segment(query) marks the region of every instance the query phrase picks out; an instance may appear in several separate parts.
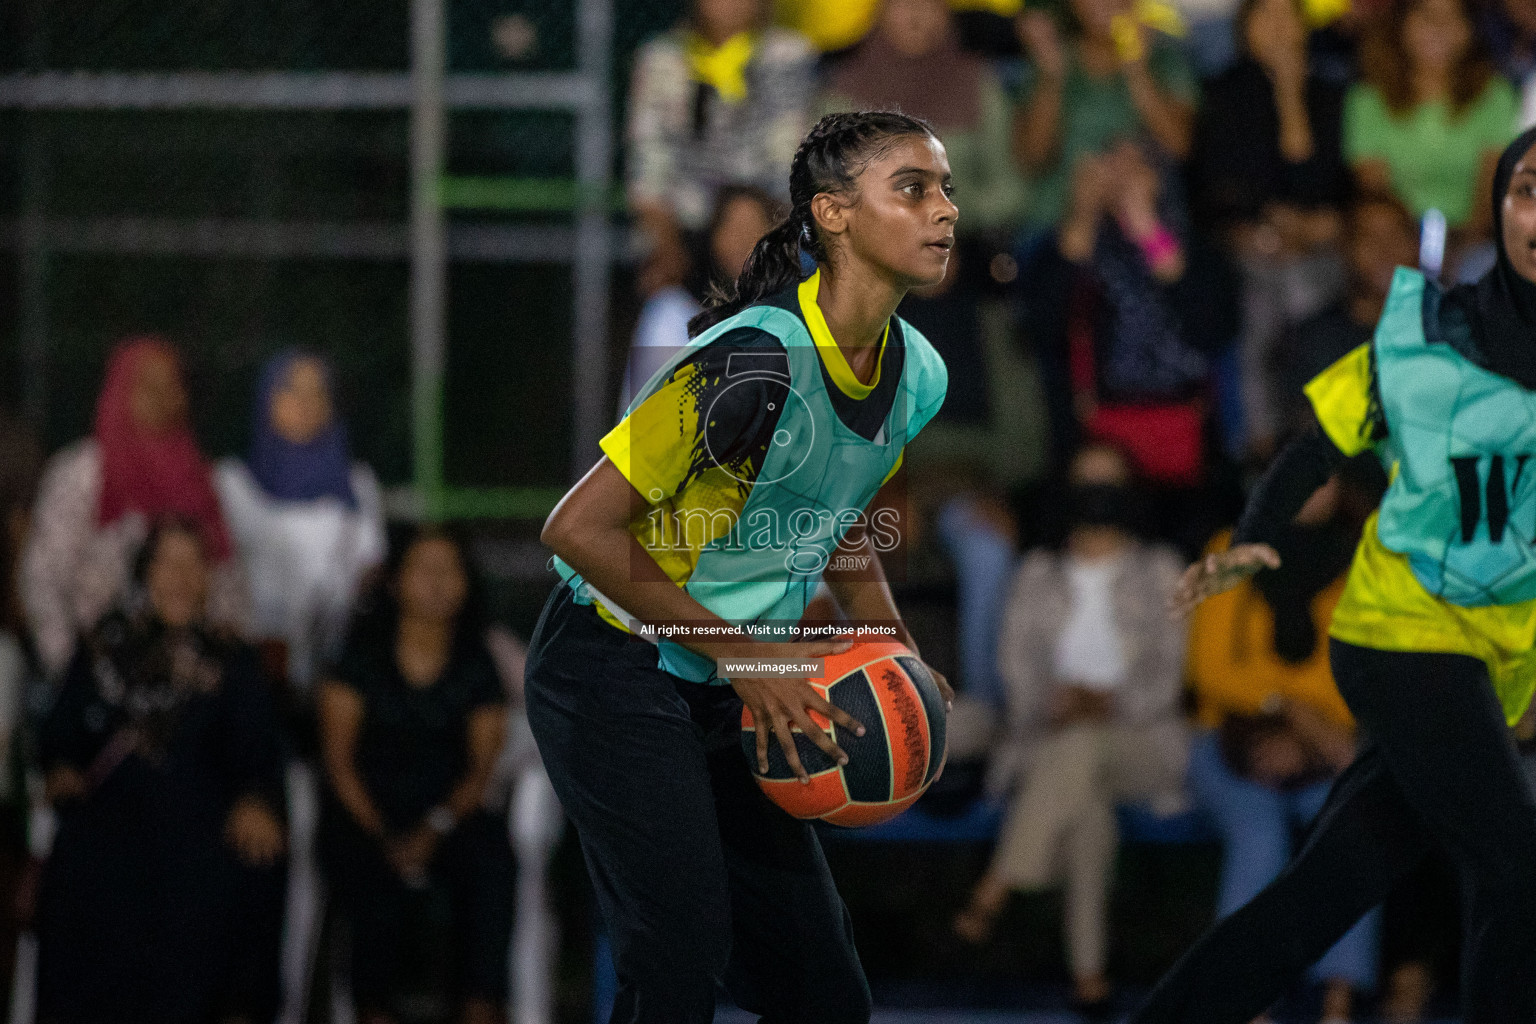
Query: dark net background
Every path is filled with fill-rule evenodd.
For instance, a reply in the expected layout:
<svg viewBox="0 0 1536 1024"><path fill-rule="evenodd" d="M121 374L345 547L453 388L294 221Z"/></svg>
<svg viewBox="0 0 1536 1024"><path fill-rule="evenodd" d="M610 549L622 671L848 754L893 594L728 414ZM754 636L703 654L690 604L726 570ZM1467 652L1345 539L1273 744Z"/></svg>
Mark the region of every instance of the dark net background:
<svg viewBox="0 0 1536 1024"><path fill-rule="evenodd" d="M194 387L194 417L211 456L240 450L246 442L252 384L263 360L279 349L299 344L326 352L335 362L358 456L374 464L386 484L406 482L411 471L406 266L403 256L217 255L165 251L151 243L131 252L109 251L101 236L121 237L124 225L152 239L157 227L198 222L213 231L275 223L353 227L370 236L404 231L408 202L408 120L405 112L105 111L0 114L0 403L23 403L21 217L29 205L58 244L42 264L44 303L32 306L45 338L43 430L50 448L86 433L106 351L121 335L160 331L183 348ZM0 71L407 71L409 5L402 0L115 0L12 0L0 6ZM549 262L459 263L450 269L446 445L447 482L458 486L563 484L571 453L549 440L570 435L571 268L556 255ZM461 113L450 115L449 174L534 180L557 197L521 211L453 213L452 220L571 223L559 186L573 177L574 117L563 112ZM447 0L450 71L511 72L570 71L577 65L575 0ZM612 87L616 126L633 51L639 41L677 20L682 0L618 0L616 6Z"/></svg>

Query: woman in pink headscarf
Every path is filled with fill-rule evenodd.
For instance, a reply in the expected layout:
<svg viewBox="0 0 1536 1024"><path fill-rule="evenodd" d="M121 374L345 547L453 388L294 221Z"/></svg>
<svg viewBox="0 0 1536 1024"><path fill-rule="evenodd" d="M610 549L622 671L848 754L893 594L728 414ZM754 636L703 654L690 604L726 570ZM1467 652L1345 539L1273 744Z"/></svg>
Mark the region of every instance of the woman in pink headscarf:
<svg viewBox="0 0 1536 1024"><path fill-rule="evenodd" d="M43 668L55 677L67 666L80 632L92 626L125 591L134 554L156 520L173 517L196 524L214 566L210 596L210 618L221 626L240 632L245 619L245 591L206 462L187 423L187 396L178 355L169 343L156 336L125 338L113 351L97 403L93 434L61 450L50 460L41 485L33 529L22 558L23 600Z"/></svg>

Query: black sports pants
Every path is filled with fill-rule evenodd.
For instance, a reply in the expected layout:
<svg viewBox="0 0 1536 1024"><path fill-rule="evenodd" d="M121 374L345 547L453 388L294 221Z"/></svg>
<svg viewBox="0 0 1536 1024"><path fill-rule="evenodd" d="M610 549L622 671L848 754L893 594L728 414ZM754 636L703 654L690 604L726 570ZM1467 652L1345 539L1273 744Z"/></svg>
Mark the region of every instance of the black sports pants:
<svg viewBox="0 0 1536 1024"><path fill-rule="evenodd" d="M530 644L526 681L528 716L550 778L576 829L613 943L619 988L612 1024L706 1024L713 1019L717 984L723 981L738 1005L772 1024L867 1024L871 996L854 946L850 921L813 830L772 805L756 786L739 745L741 702L730 687L687 683L657 668L655 647L603 623L591 607L574 604L569 588L560 586L547 602Z"/></svg>
<svg viewBox="0 0 1536 1024"><path fill-rule="evenodd" d="M1160 983L1131 1021L1139 1024L1243 1024L1257 1016L1420 861L1434 843L1445 848L1464 880L1467 923L1463 961L1463 1013L1466 1024L1530 1024L1536 1020L1536 808L1483 661L1462 655L1384 652L1332 641L1331 654L1336 680L1365 737L1361 753L1335 784L1309 838L1290 866L1251 902L1209 930Z"/></svg>

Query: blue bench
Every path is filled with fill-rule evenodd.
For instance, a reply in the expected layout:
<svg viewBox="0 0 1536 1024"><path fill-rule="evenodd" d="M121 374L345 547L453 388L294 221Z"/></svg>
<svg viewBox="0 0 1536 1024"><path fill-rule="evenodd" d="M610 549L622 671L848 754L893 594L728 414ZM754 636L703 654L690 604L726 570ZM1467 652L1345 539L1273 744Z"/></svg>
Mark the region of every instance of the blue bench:
<svg viewBox="0 0 1536 1024"><path fill-rule="evenodd" d="M882 824L859 829L844 829L831 826L819 826L820 835L832 842L901 842L954 843L988 842L996 839L1005 811L1004 801L981 797L959 815L939 817L918 805ZM1216 834L1203 814L1193 810L1162 816L1143 804L1122 804L1116 808L1121 840L1127 843L1175 844L1217 842Z"/></svg>

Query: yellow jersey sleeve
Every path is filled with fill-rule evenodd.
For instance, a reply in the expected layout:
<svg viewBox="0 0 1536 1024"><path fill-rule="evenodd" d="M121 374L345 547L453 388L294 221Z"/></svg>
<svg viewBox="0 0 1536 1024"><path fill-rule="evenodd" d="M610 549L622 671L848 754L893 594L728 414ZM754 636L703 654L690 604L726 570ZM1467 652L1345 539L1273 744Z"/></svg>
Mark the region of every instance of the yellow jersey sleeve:
<svg viewBox="0 0 1536 1024"><path fill-rule="evenodd" d="M1343 454L1353 457L1373 447L1378 437L1374 373L1371 345L1367 343L1354 349L1310 381L1304 389L1319 422L1328 437Z"/></svg>
<svg viewBox="0 0 1536 1024"><path fill-rule="evenodd" d="M683 366L665 383L620 421L600 442L601 449L643 498L653 504L675 496L687 481L696 456L698 441L697 365L690 363Z"/></svg>
<svg viewBox="0 0 1536 1024"><path fill-rule="evenodd" d="M740 491L731 501L736 507L766 460L788 388L787 358L776 339L756 329L742 329L703 348L681 365L600 441L600 447L641 496L652 505L679 498L702 481L709 481L712 490ZM731 360L735 354L779 360L783 373L731 377Z"/></svg>

